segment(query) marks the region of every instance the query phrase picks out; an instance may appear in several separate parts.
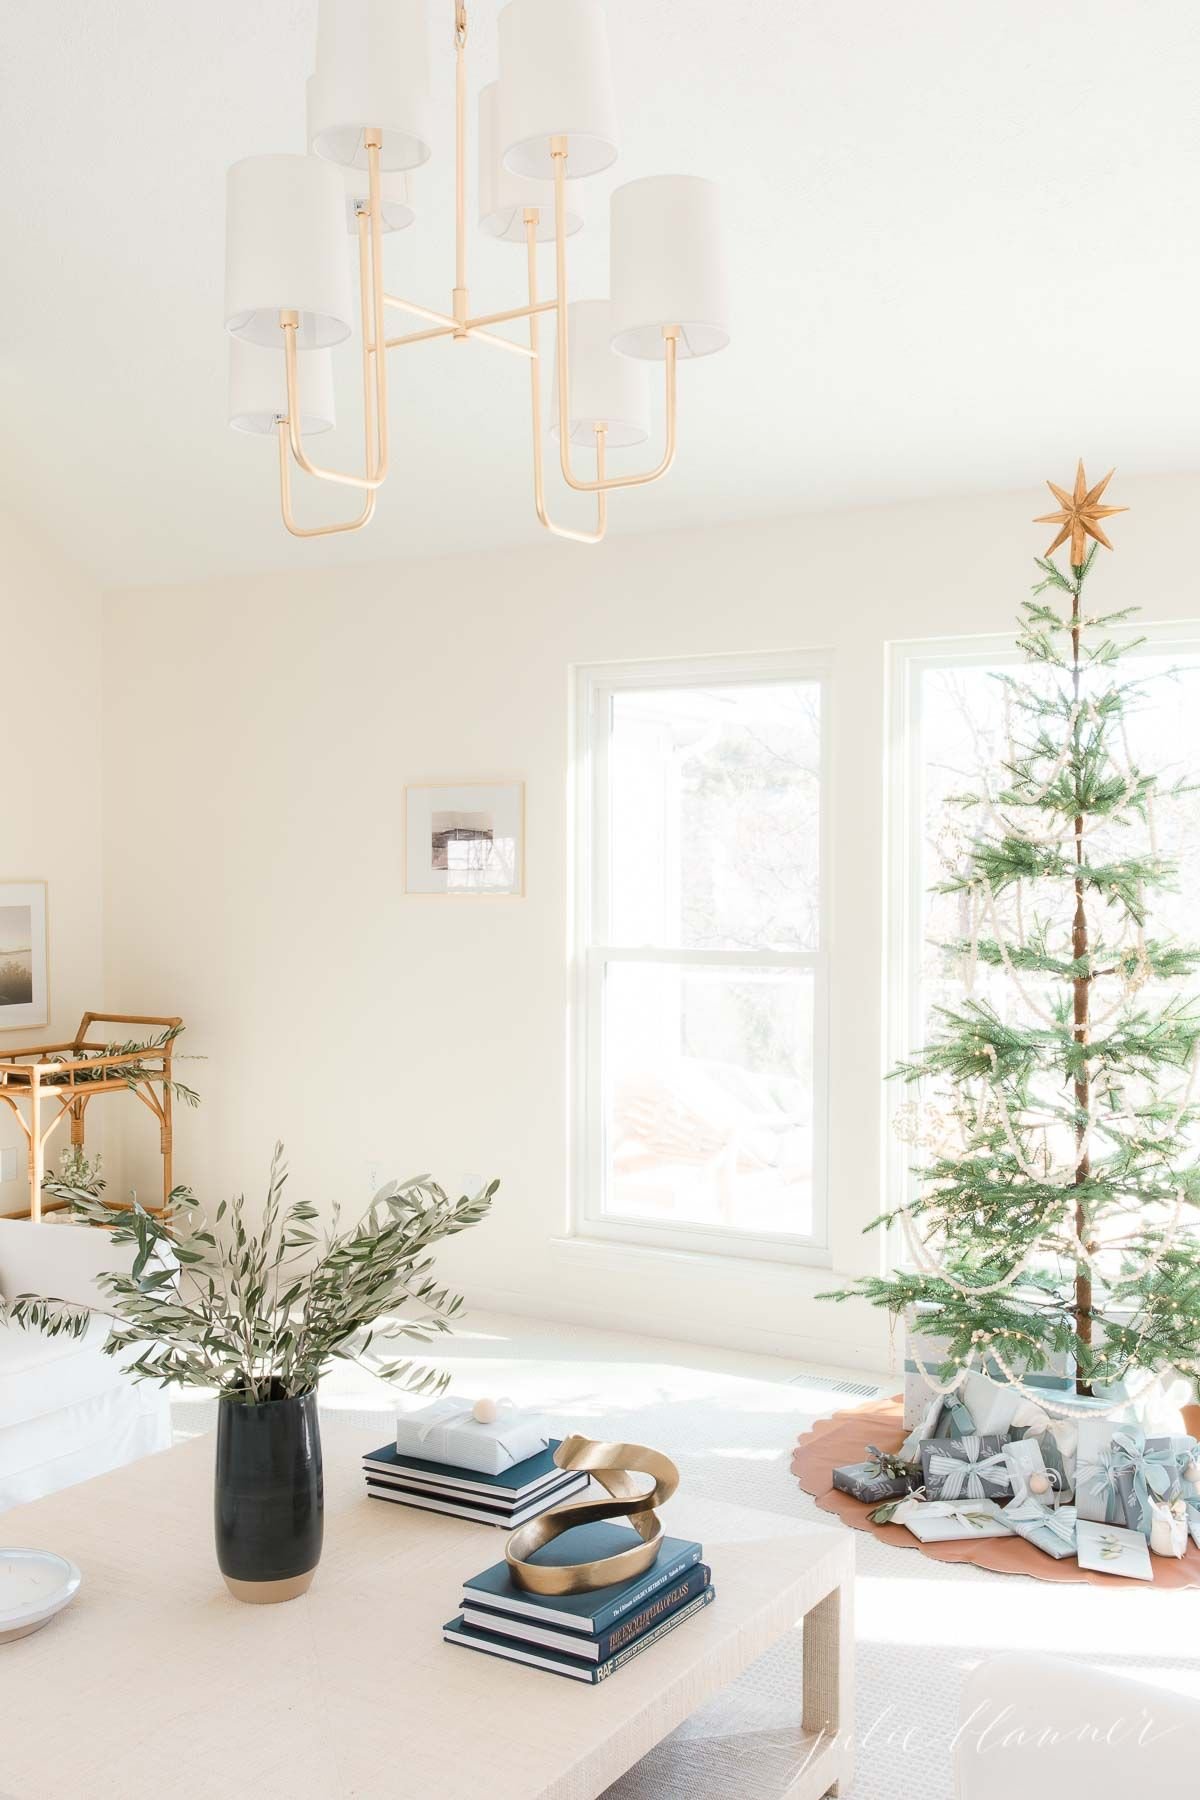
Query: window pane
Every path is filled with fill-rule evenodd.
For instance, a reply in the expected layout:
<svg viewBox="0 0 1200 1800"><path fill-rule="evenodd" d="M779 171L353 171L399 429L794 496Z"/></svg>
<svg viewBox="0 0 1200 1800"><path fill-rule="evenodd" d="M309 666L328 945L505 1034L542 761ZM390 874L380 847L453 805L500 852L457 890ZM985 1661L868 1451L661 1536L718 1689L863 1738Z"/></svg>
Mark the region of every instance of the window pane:
<svg viewBox="0 0 1200 1800"><path fill-rule="evenodd" d="M953 804L953 795L997 789L999 767L1008 754L1003 684L994 678L999 667L1051 688L1055 675L1009 662L993 666L933 667L922 672L918 707L922 804L918 867L922 893L914 922L920 934L916 993L911 995L904 1052L914 1051L943 1033L936 1009L960 1007L967 990L967 957L940 947L971 940L971 907L966 895L929 893L930 886L963 869L972 832L991 833L994 822ZM1092 689L1104 689L1116 679L1139 684L1143 693L1127 718L1132 763L1160 778L1154 816L1161 853L1177 862L1177 889L1150 894L1149 936L1195 941L1195 894L1200 877L1200 792L1170 793L1176 782L1189 780L1200 763L1200 659L1192 649L1184 656L1132 653L1119 671L1097 669ZM1022 908L1018 915L1014 888L995 898L994 906L1002 937L1011 945L1032 929L1045 929L1050 949L1069 955L1073 900L1062 884L1022 885ZM1024 999L1004 971L977 963L973 991L1003 1018L1029 1023L1031 1002L1045 1007L1062 992L1061 978L1026 972L1021 979ZM924 1083L916 1117L915 1089L904 1098L904 1130L926 1132L925 1150L935 1147L951 1116L950 1084ZM1087 854L1100 862L1146 847L1145 832L1098 821L1089 828ZM1066 1126L1045 1132L1044 1148L1064 1164L1070 1163L1074 1143ZM1151 980L1139 996L1151 1008L1164 1006L1179 988ZM1088 907L1093 930L1120 930L1092 901ZM979 923L982 936L996 936L987 914Z"/></svg>
<svg viewBox="0 0 1200 1800"><path fill-rule="evenodd" d="M758 969L615 962L607 964L604 997L604 1104L605 1206L610 1214L648 1222L777 1234L811 1234L813 1222L813 977L811 969Z"/></svg>
<svg viewBox="0 0 1200 1800"><path fill-rule="evenodd" d="M610 753L610 942L615 944L734 950L769 949L812 951L818 948L820 688L815 680L619 692L612 697Z"/></svg>
<svg viewBox="0 0 1200 1800"><path fill-rule="evenodd" d="M963 894L939 895L928 890L961 865L965 843L986 822L952 803L952 795L998 786L997 772L1007 753L1003 687L990 667L931 668L922 673L919 708L924 806L918 876L922 892L919 1027L922 1042L935 1025L934 1008L959 1004L965 991L962 958L947 957L938 946L970 938L969 902ZM1168 790L1178 781L1190 782L1200 764L1200 662L1192 652L1187 656L1131 655L1117 678L1145 684L1141 701L1129 714L1129 741L1134 762L1159 777L1160 790L1155 809L1157 837L1162 854L1177 861L1177 888L1152 896L1153 935L1192 941L1196 934L1194 896L1200 883L1200 790L1172 796ZM975 992L1007 1017L1019 1003L1004 972L980 966L976 970ZM1119 826L1093 826L1089 848L1096 858L1128 852L1127 833ZM1034 891L1025 922L1041 916L1063 925L1061 890ZM1011 900L1001 900L996 909L1007 938L1019 934ZM1010 662L998 665L1028 681L1053 677ZM1146 996L1161 1005L1168 993L1150 988ZM1108 686L1114 671L1100 670L1096 685ZM1024 986L1036 992L1039 979L1026 976Z"/></svg>

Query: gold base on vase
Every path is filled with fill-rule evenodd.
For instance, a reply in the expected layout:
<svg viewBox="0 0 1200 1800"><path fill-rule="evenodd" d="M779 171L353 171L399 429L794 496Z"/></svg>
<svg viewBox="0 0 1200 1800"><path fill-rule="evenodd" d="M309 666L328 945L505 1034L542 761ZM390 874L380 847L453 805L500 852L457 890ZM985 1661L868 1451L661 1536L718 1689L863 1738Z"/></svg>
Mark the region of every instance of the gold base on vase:
<svg viewBox="0 0 1200 1800"><path fill-rule="evenodd" d="M316 1572L315 1568L295 1577L264 1581L245 1581L223 1576L227 1587L235 1599L248 1604L269 1604L289 1601L306 1593L311 1585Z"/></svg>

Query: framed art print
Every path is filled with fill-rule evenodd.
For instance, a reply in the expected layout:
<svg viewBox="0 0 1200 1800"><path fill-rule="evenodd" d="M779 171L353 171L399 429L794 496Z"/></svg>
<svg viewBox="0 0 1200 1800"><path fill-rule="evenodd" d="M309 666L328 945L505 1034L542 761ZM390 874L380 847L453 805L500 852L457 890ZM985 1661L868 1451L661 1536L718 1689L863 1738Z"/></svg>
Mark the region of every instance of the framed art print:
<svg viewBox="0 0 1200 1800"><path fill-rule="evenodd" d="M446 896L521 896L524 892L524 786L522 782L496 783L457 783L409 785L405 790L405 891L410 894Z"/></svg>
<svg viewBox="0 0 1200 1800"><path fill-rule="evenodd" d="M47 932L47 890L44 881L25 882L0 882L0 1031L42 1026L48 1022Z"/></svg>

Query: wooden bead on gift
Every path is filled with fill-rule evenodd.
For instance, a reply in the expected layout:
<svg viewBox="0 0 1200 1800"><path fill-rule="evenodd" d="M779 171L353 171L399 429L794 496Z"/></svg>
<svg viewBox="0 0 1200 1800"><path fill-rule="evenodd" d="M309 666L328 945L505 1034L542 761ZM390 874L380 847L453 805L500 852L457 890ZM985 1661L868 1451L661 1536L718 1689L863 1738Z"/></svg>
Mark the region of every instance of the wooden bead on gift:
<svg viewBox="0 0 1200 1800"><path fill-rule="evenodd" d="M1028 1477L1028 1485L1030 1492L1036 1495L1041 1495L1050 1491L1052 1486L1051 1480L1048 1474L1042 1471L1036 1471Z"/></svg>
<svg viewBox="0 0 1200 1800"><path fill-rule="evenodd" d="M497 1402L490 1398L480 1398L474 1403L472 1411L474 1420L481 1423L488 1424L494 1423L498 1416L498 1409Z"/></svg>

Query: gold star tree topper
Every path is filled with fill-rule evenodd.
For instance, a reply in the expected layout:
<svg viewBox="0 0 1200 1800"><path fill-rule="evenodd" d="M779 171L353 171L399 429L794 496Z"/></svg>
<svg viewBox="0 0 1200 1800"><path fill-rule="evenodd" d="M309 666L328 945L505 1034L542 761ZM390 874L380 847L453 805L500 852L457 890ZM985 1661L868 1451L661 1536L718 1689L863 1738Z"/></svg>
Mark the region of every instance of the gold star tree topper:
<svg viewBox="0 0 1200 1800"><path fill-rule="evenodd" d="M1069 492L1051 481L1046 484L1060 504L1060 511L1038 517L1034 522L1058 524L1061 528L1045 554L1050 555L1069 538L1071 542L1071 563L1077 567L1084 563L1086 535L1111 550L1113 546L1100 525L1099 520L1130 509L1100 504L1101 498L1112 478L1114 469L1092 488L1088 489L1083 462L1079 460L1073 492Z"/></svg>

